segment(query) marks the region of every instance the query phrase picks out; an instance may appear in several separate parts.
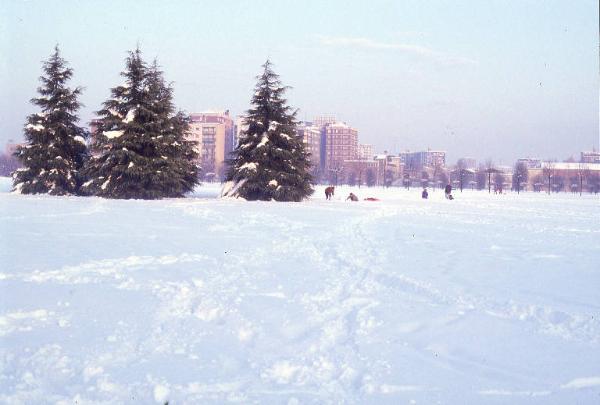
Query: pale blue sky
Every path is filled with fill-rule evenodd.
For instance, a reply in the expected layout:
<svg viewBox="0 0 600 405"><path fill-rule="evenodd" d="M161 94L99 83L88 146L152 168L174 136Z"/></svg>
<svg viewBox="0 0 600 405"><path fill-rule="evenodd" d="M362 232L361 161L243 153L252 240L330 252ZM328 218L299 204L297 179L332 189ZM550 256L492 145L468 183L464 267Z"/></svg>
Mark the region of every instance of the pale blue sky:
<svg viewBox="0 0 600 405"><path fill-rule="evenodd" d="M0 142L22 139L21 130L27 114L36 110L28 102L35 94L42 61L49 56L56 42L76 72L71 85L84 85L82 122L87 122L109 94L109 88L119 84L124 56L139 43L147 60L157 57L174 86L177 106L187 112L228 108L236 115L247 109L256 75L267 56L272 60L284 83L294 88L288 93L290 104L300 109L299 119L310 119L317 114L333 114L359 129L360 142L374 144L377 151L419 150L427 148L448 150L450 162L465 155L511 165L516 157L533 156L563 159L584 149L599 148L599 88L598 0L524 1L205 1L2 1L0 5L0 86Z"/></svg>

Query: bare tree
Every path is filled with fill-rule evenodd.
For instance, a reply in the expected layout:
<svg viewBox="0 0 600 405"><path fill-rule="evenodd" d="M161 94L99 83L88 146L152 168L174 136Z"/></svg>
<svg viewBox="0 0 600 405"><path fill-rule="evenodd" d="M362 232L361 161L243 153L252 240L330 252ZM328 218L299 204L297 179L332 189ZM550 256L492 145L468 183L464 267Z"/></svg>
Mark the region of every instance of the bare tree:
<svg viewBox="0 0 600 405"><path fill-rule="evenodd" d="M583 180L588 172L589 174L589 171L586 164L582 162L579 162L578 167L579 193L581 197L582 193L583 185Z"/></svg>
<svg viewBox="0 0 600 405"><path fill-rule="evenodd" d="M356 172L352 171L354 172L349 173L347 181L349 186L355 186L357 183L357 176Z"/></svg>
<svg viewBox="0 0 600 405"><path fill-rule="evenodd" d="M600 192L600 175L597 173L590 173L586 176L586 180L589 192L597 193Z"/></svg>
<svg viewBox="0 0 600 405"><path fill-rule="evenodd" d="M376 177L374 171L371 169L367 169L366 174L366 182L368 187L375 185L376 179Z"/></svg>
<svg viewBox="0 0 600 405"><path fill-rule="evenodd" d="M486 173L487 171L488 183L488 193L491 193L491 186L492 182L491 177L492 173L496 173L497 171L494 166L494 164L492 160L491 159L487 159L485 163Z"/></svg>
<svg viewBox="0 0 600 405"><path fill-rule="evenodd" d="M555 162L551 161L547 161L549 162L545 162L545 167L544 165L543 172L544 176L547 180L547 185L548 183L547 191L549 195L551 191L551 181L555 171Z"/></svg>
<svg viewBox="0 0 600 405"><path fill-rule="evenodd" d="M502 192L503 186L505 179L505 178L504 174L500 172L496 172L494 176L494 184L495 190L498 190L501 194Z"/></svg>
<svg viewBox="0 0 600 405"><path fill-rule="evenodd" d="M522 162L518 162L515 166L512 181L513 185L513 189L516 189L518 194L520 193L521 183L527 182L528 178L528 169L526 164Z"/></svg>

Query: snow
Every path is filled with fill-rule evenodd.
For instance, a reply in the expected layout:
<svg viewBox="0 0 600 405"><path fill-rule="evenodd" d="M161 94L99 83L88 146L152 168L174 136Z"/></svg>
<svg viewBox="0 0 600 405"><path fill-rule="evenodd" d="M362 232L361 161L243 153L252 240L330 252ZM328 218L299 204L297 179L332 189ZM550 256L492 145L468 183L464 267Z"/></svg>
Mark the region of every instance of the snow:
<svg viewBox="0 0 600 405"><path fill-rule="evenodd" d="M156 402L160 404L164 404L168 399L168 398L170 391L166 386L159 384L157 384L154 388L154 398Z"/></svg>
<svg viewBox="0 0 600 405"><path fill-rule="evenodd" d="M271 121L269 124L268 132L269 131L275 131L280 124L279 123L275 121Z"/></svg>
<svg viewBox="0 0 600 405"><path fill-rule="evenodd" d="M29 129L36 131L41 131L45 129L44 125L38 124L28 124L27 123L26 128Z"/></svg>
<svg viewBox="0 0 600 405"><path fill-rule="evenodd" d="M152 201L9 194L11 179L0 179L0 244L0 403L64 404L79 403L262 403L571 404L597 404L600 393L600 296L599 196L527 193L500 195L468 191L456 193L453 201L445 200L440 190L430 190L429 200L420 199L420 190L336 187L334 199L326 202L321 186L310 200L300 203L251 202L219 198L220 184L199 186L190 198ZM359 196L360 202L343 201L350 191ZM363 201L367 196L381 199L376 202Z"/></svg>
<svg viewBox="0 0 600 405"><path fill-rule="evenodd" d="M277 187L278 185L278 184L277 180L273 179L274 180L270 180L268 184L270 186Z"/></svg>
<svg viewBox="0 0 600 405"><path fill-rule="evenodd" d="M268 137L266 133L265 132L262 136L261 140L259 144L257 144L256 148L259 148L265 146L269 141Z"/></svg>
<svg viewBox="0 0 600 405"><path fill-rule="evenodd" d="M256 171L258 167L258 163L252 162L247 162L245 163L239 167L239 170L245 170Z"/></svg>
<svg viewBox="0 0 600 405"><path fill-rule="evenodd" d="M128 123L132 122L135 118L135 110L132 109L128 111L125 117L121 122Z"/></svg>
<svg viewBox="0 0 600 405"><path fill-rule="evenodd" d="M134 163L132 162L130 162L128 166L128 168L134 167Z"/></svg>
<svg viewBox="0 0 600 405"><path fill-rule="evenodd" d="M109 110L108 108L108 112L112 115L120 118L123 116L116 110L111 108Z"/></svg>
<svg viewBox="0 0 600 405"><path fill-rule="evenodd" d="M78 135L74 137L74 140L81 143L85 145L86 143L85 139L81 136Z"/></svg>
<svg viewBox="0 0 600 405"><path fill-rule="evenodd" d="M564 385L560 388L574 389L578 389L591 387L600 386L600 375L595 377L579 378L575 379Z"/></svg>
<svg viewBox="0 0 600 405"><path fill-rule="evenodd" d="M243 179L237 182L233 181L228 181L224 183L219 194L219 198L239 198L238 191L241 186L246 183L247 179ZM196 190L196 196L198 193ZM202 196L202 194L199 195Z"/></svg>
<svg viewBox="0 0 600 405"><path fill-rule="evenodd" d="M112 131L105 131L103 132L104 136L105 136L110 139L119 137L123 135L125 131L121 130L114 130Z"/></svg>

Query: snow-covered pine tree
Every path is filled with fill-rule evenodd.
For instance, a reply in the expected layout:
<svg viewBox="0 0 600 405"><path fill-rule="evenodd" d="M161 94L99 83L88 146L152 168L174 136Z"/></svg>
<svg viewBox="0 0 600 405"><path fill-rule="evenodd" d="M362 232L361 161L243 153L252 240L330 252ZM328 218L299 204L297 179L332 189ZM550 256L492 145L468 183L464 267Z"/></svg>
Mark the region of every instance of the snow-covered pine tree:
<svg viewBox="0 0 600 405"><path fill-rule="evenodd" d="M245 117L246 129L242 134L238 147L232 152L224 195L237 196L251 200L300 201L312 194L312 177L310 173L310 161L302 140L296 133L296 111L292 111L283 95L288 88L282 85L278 75L273 72L271 63L268 59L263 66L263 73L257 77L258 80L251 103L252 105Z"/></svg>
<svg viewBox="0 0 600 405"><path fill-rule="evenodd" d="M194 162L197 156L194 147L195 143L185 139L188 124L185 116L181 113L176 113L172 100L172 87L164 83L163 74L158 68L156 62L149 68L142 59L141 51L137 49L126 58L126 70L120 74L125 78L125 83L112 89L112 97L104 103L104 108L97 112L100 118L94 148L100 155L91 159L86 169L88 180L82 187L86 193L108 198L131 199L157 199L167 197L181 197L198 183L197 168Z"/></svg>
<svg viewBox="0 0 600 405"><path fill-rule="evenodd" d="M49 59L43 63L43 74L40 78L42 85L37 89L40 96L32 99L32 103L40 107L41 111L28 116L24 131L26 141L25 145L18 148L15 153L24 166L13 173L14 190L26 194L48 193L54 195L65 195L76 194L81 183L81 172L87 152L84 130L77 125L78 119L77 112L81 105L78 99L82 88L69 89L66 85L74 73L61 56L58 45Z"/></svg>

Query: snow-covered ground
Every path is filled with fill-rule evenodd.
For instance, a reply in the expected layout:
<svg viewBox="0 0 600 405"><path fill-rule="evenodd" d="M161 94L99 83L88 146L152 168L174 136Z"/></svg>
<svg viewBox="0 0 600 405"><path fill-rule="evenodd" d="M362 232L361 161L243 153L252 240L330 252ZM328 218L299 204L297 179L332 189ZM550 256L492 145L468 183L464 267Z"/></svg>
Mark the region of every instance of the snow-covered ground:
<svg viewBox="0 0 600 405"><path fill-rule="evenodd" d="M343 201L350 189L338 189L333 201L325 201L321 187L312 200L301 203L249 202L216 199L217 186L201 186L193 198L156 201L117 201L89 198L9 195L9 181L3 178L0 188L0 403L23 404L171 403L259 403L520 404L600 404L600 198L591 195L545 194L498 195L466 191L447 202L440 191L430 191L430 200L421 200L419 189L352 189L362 200L355 203ZM378 202L361 201L367 196L380 197Z"/></svg>

